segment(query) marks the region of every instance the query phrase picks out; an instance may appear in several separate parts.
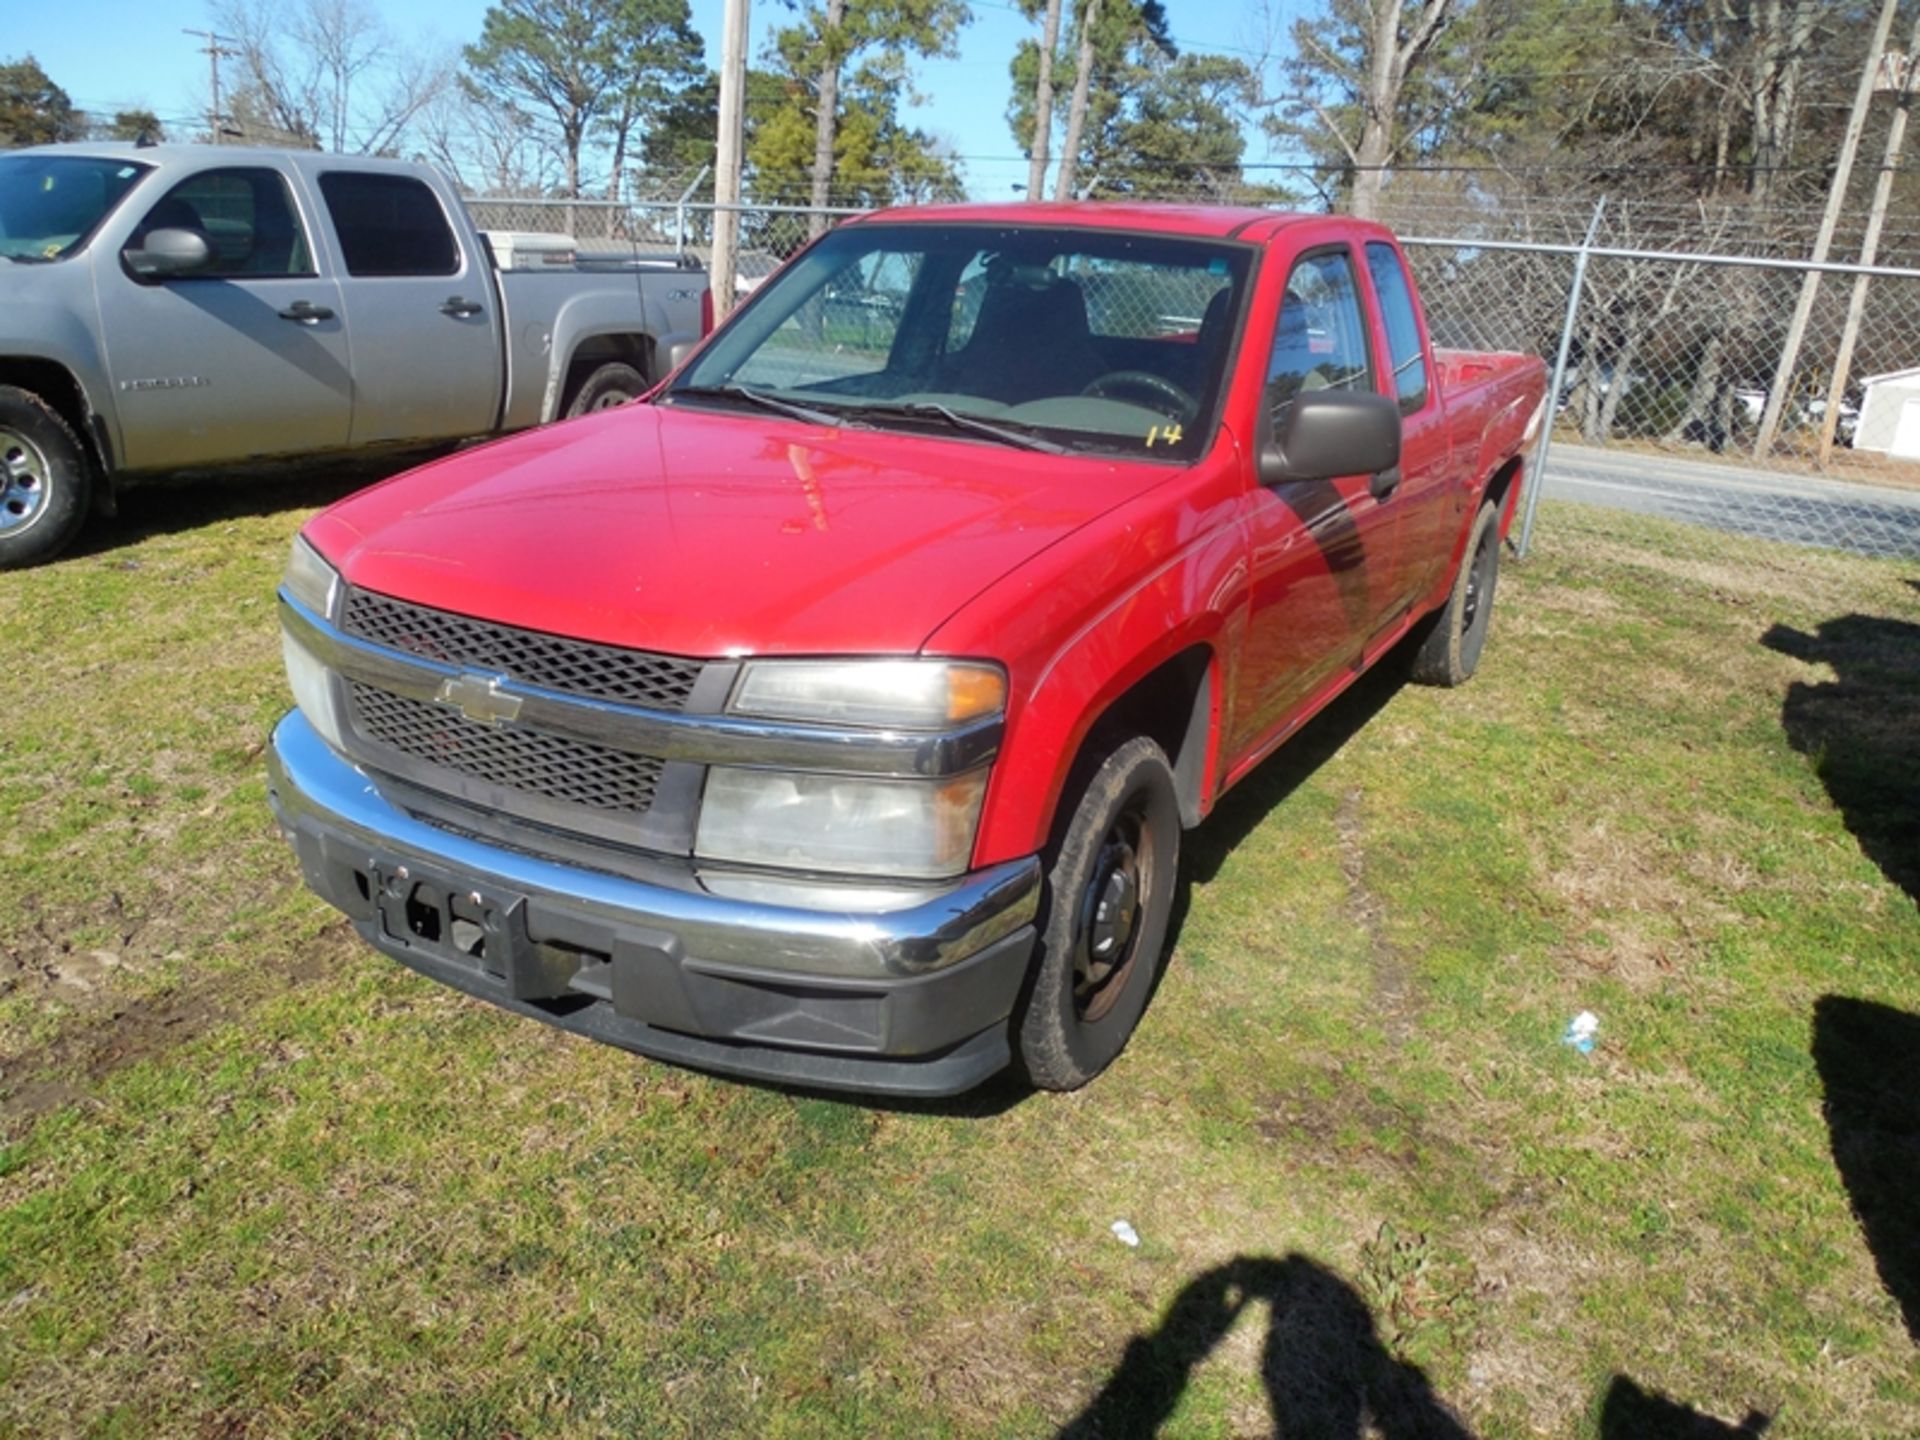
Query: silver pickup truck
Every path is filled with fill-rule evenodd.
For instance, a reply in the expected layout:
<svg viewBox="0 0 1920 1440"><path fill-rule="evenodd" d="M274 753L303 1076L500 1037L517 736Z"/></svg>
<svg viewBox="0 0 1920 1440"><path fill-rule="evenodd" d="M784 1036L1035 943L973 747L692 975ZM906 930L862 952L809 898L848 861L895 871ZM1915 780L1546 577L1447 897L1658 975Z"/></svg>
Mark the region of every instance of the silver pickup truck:
<svg viewBox="0 0 1920 1440"><path fill-rule="evenodd" d="M260 459L430 443L522 428L630 399L667 373L671 353L707 328L706 274L673 257L537 255L527 268L504 268L447 181L427 166L313 153L224 147L76 144L0 153L0 570L39 562L61 551L93 510L111 511L115 486L127 477Z"/></svg>

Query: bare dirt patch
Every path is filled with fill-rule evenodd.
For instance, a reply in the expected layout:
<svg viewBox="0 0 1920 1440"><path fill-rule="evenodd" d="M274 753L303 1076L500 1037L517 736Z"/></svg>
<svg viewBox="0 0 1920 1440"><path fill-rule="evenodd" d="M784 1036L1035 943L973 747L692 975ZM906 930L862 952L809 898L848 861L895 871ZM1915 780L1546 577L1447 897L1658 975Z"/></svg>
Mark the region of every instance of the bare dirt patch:
<svg viewBox="0 0 1920 1440"><path fill-rule="evenodd" d="M1407 964L1385 931L1386 907L1367 884L1361 790L1351 787L1342 794L1334 819L1341 868L1348 888L1348 912L1367 939L1369 963L1378 1011L1390 1039L1401 1044L1410 1036L1417 1017L1418 1003Z"/></svg>
<svg viewBox="0 0 1920 1440"><path fill-rule="evenodd" d="M11 1126L90 1097L102 1082L120 1070L189 1043L262 1000L317 981L339 969L353 942L350 928L342 921L281 965L255 969L244 982L208 979L144 1000L92 990L81 993L98 1000L80 1005L80 1014L63 1026L55 1040L35 1051L0 1056L0 1122Z"/></svg>

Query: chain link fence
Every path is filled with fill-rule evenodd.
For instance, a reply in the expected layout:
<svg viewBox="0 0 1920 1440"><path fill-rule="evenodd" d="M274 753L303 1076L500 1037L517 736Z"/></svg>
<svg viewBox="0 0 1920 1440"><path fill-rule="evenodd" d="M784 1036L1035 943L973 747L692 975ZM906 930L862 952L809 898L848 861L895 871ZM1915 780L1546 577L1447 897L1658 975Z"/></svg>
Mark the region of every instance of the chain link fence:
<svg viewBox="0 0 1920 1440"><path fill-rule="evenodd" d="M1770 211L1764 225L1749 210L1634 199L1621 203L1496 203L1473 193L1410 192L1388 218L1405 237L1439 347L1521 351L1560 361L1542 454L1548 507L1528 538L1552 544L1556 526L1646 531L1646 521L1684 522L1677 535L1710 559L1718 535L1744 536L1844 554L1920 559L1920 224L1895 218L1881 252L1917 265L1815 266L1796 256L1813 230L1813 216ZM627 203L506 198L470 202L483 229L568 234L583 256L681 256L704 265L711 260L714 206L682 195ZM860 209L757 202L740 206L739 286L749 289L820 232ZM832 288L831 314L809 316L799 343L836 350L858 364L899 299L883 277L858 276ZM1123 317L1125 334L1174 333L1197 325L1205 302L1156 293L1139 316ZM1109 276L1109 306L1125 303L1117 278ZM1860 227L1850 219L1836 254Z"/></svg>
<svg viewBox="0 0 1920 1440"><path fill-rule="evenodd" d="M1440 237L1409 237L1437 345L1526 351L1558 362L1542 494L1630 514L1663 517L1726 532L1871 556L1920 558L1920 269L1814 265L1794 260ZM1796 308L1811 301L1798 345L1789 342Z"/></svg>

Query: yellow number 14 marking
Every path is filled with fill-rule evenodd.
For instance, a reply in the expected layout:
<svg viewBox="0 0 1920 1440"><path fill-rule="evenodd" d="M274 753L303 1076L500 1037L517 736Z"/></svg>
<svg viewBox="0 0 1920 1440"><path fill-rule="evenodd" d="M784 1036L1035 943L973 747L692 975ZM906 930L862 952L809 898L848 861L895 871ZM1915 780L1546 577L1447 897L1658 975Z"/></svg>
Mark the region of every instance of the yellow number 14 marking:
<svg viewBox="0 0 1920 1440"><path fill-rule="evenodd" d="M1158 443L1163 442L1169 445L1178 445L1183 438L1183 428L1181 424L1175 423L1165 426L1155 426L1149 432L1146 438L1146 446L1151 449Z"/></svg>

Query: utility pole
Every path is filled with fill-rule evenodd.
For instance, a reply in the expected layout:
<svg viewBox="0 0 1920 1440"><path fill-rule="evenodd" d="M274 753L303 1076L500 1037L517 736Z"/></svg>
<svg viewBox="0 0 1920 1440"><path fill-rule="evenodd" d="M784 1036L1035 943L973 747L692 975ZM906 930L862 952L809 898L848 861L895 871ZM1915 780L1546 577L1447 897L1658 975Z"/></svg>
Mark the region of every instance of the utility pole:
<svg viewBox="0 0 1920 1440"><path fill-rule="evenodd" d="M206 41L203 51L209 58L211 109L209 115L209 133L211 144L222 144L219 61L223 57L234 57L240 52L223 47L241 43L231 37L226 37L211 31L183 28L182 33L202 38Z"/></svg>
<svg viewBox="0 0 1920 1440"><path fill-rule="evenodd" d="M712 260L709 274L716 322L728 316L735 302L744 130L744 111L750 0L725 0L721 69L719 81L718 128L715 168Z"/></svg>
<svg viewBox="0 0 1920 1440"><path fill-rule="evenodd" d="M1852 169L1865 126L1899 1L1883 1L1843 138L1838 164L1811 258L1814 264L1825 264L1844 204ZM1768 394L1754 450L1756 460L1770 456L1819 286L1820 271L1808 270L1785 338L1781 358Z"/></svg>
<svg viewBox="0 0 1920 1440"><path fill-rule="evenodd" d="M1905 54L1886 56L1887 83L1880 86L1895 95L1895 110L1890 120L1882 165L1877 181L1860 257L1861 266L1872 266L1877 256L1877 248L1889 203L1895 173L1901 156L1913 93L1915 56L1920 54L1920 17L1916 23ZM1856 274L1820 430L1818 462L1823 471L1829 463L1840 410L1845 394L1869 288L1869 275Z"/></svg>

